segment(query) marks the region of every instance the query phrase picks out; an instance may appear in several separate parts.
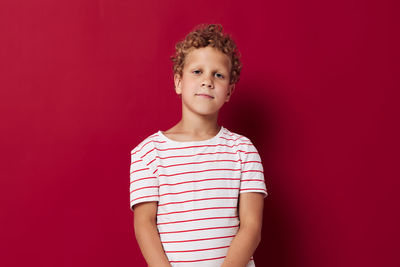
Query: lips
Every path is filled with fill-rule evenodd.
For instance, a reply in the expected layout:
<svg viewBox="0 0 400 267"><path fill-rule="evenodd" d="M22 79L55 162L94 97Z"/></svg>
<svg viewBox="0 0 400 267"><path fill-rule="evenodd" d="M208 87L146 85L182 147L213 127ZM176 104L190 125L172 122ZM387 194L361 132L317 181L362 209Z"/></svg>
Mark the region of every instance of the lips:
<svg viewBox="0 0 400 267"><path fill-rule="evenodd" d="M196 96L199 96L206 97L211 99L215 98L213 96L206 94L196 94Z"/></svg>

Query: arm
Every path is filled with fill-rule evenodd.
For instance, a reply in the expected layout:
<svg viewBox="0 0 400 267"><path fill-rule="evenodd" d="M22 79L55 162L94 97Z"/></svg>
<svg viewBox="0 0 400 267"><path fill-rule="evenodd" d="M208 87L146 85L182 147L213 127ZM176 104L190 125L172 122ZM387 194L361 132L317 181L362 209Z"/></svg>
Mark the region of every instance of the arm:
<svg viewBox="0 0 400 267"><path fill-rule="evenodd" d="M162 245L156 224L156 220L157 202L154 201L150 202L143 202L138 204L134 206L134 227L136 239L140 247L142 253L149 267L171 267L171 266L162 246Z"/></svg>
<svg viewBox="0 0 400 267"><path fill-rule="evenodd" d="M264 198L262 194L253 192L239 194L239 210L240 226L236 235L232 241L226 257L221 267L244 267L246 266L261 240L261 234Z"/></svg>

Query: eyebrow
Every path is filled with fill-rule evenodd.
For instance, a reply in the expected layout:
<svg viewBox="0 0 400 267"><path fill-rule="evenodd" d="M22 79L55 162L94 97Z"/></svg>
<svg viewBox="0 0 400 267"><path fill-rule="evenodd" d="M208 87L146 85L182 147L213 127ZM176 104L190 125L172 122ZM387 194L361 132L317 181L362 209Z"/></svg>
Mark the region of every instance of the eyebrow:
<svg viewBox="0 0 400 267"><path fill-rule="evenodd" d="M188 69L200 69L198 68L202 69L204 67L201 65L188 65ZM226 68L224 67L216 67L218 68L214 68L213 71L220 72L224 72L222 69ZM226 71L229 72L229 71L230 70Z"/></svg>

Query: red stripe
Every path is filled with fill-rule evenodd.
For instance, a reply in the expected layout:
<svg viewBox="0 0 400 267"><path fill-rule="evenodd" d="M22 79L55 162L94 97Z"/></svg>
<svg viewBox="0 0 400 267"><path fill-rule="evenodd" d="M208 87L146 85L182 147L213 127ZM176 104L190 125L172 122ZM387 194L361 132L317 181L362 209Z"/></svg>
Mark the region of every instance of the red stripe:
<svg viewBox="0 0 400 267"><path fill-rule="evenodd" d="M263 162L259 161L245 161L247 162L242 162L243 164L248 163L260 163L260 164Z"/></svg>
<svg viewBox="0 0 400 267"><path fill-rule="evenodd" d="M239 227L239 225L235 225L231 226L216 227L206 228L202 228L186 230L177 231L163 232L159 232L159 234L171 234L175 233L190 232L195 231L208 230L219 229L230 228Z"/></svg>
<svg viewBox="0 0 400 267"><path fill-rule="evenodd" d="M234 152L230 152L225 151L223 152L204 153L200 153L188 155L176 155L172 156L162 157L157 156L158 158L163 159L173 158L180 157L191 157L201 155L206 155L223 154L231 154L235 155L238 153Z"/></svg>
<svg viewBox="0 0 400 267"><path fill-rule="evenodd" d="M235 209L238 207L211 207L207 208L195 209L180 211L177 211L165 213L159 213L158 216L165 215L173 214L178 213L183 213L197 211L205 210L216 209Z"/></svg>
<svg viewBox="0 0 400 267"><path fill-rule="evenodd" d="M158 188L158 186L145 186L147 187L143 187L135 189L129 192L132 193L139 190L150 188Z"/></svg>
<svg viewBox="0 0 400 267"><path fill-rule="evenodd" d="M140 157L143 158L149 153L156 149L155 146L154 148L148 151L142 156Z"/></svg>
<svg viewBox="0 0 400 267"><path fill-rule="evenodd" d="M131 166L133 164L135 164L141 161L141 159L131 162Z"/></svg>
<svg viewBox="0 0 400 267"><path fill-rule="evenodd" d="M247 151L239 150L236 152L241 152L245 154L258 154L258 152L256 151L249 151L251 152Z"/></svg>
<svg viewBox="0 0 400 267"><path fill-rule="evenodd" d="M199 173L203 172L214 171L241 171L241 169L205 169L207 170L194 171L184 172L172 174L160 174L159 177L164 176L173 176L185 174Z"/></svg>
<svg viewBox="0 0 400 267"><path fill-rule="evenodd" d="M223 137L220 138L223 139L224 139L228 141L236 141L244 137L242 136L239 137L235 139L231 139ZM243 141L248 141L246 140L240 140ZM250 143L247 144L252 145Z"/></svg>
<svg viewBox="0 0 400 267"><path fill-rule="evenodd" d="M231 235L233 236L227 236L217 237L207 238L199 239L185 240L169 241L162 241L162 243L175 243L192 242L199 241L212 240L217 239L228 238L235 237L235 235Z"/></svg>
<svg viewBox="0 0 400 267"><path fill-rule="evenodd" d="M212 178L210 179L206 179L191 181L186 181L173 184L161 184L160 187L163 186L173 186L187 183L200 182L204 181L219 180L240 180L240 178Z"/></svg>
<svg viewBox="0 0 400 267"><path fill-rule="evenodd" d="M172 184L161 184L158 186L173 186L187 183L191 183L207 181L216 180L240 180L240 178L213 178L209 179L205 179L192 181L188 181ZM148 179L157 179L157 177L143 177L145 178L141 178L131 181L130 184L131 184L138 181ZM257 181L264 182L264 180L260 179L243 179L245 180L241 180L241 182L250 182Z"/></svg>
<svg viewBox="0 0 400 267"><path fill-rule="evenodd" d="M146 162L146 164L148 167L151 163L152 165L152 162L156 160L157 157L155 157L155 158L148 163L148 165Z"/></svg>
<svg viewBox="0 0 400 267"><path fill-rule="evenodd" d="M137 153L139 151L137 150L133 152L131 152L131 156Z"/></svg>
<svg viewBox="0 0 400 267"><path fill-rule="evenodd" d="M209 190L237 190L240 188L225 188L222 187L218 188L205 188L196 190L192 190L177 192L173 192L161 194L159 196L174 195L186 193L193 192L197 192Z"/></svg>
<svg viewBox="0 0 400 267"><path fill-rule="evenodd" d="M148 195L150 196L145 196L136 198L130 201L130 203L131 203L136 200L143 198L156 197L158 197L158 195Z"/></svg>
<svg viewBox="0 0 400 267"><path fill-rule="evenodd" d="M193 164L199 164L211 162L233 162L237 163L239 161L237 160L211 160L207 161L193 162L192 162L177 164L165 166L159 165L156 167L168 168L170 167L181 166Z"/></svg>
<svg viewBox="0 0 400 267"><path fill-rule="evenodd" d="M261 191L266 193L266 191L262 189L258 188L248 188L244 189L240 189L240 191L251 190L256 190Z"/></svg>
<svg viewBox="0 0 400 267"><path fill-rule="evenodd" d="M220 146L227 147L231 148L236 147L240 145L251 145L248 143L239 143L234 145L230 145L219 143L220 144L206 145L198 145L182 147L174 147L162 149L160 148L155 148L159 151L164 151L180 149L196 148L209 147L216 147Z"/></svg>
<svg viewBox="0 0 400 267"><path fill-rule="evenodd" d="M213 260L225 258L225 256L221 256L223 257L210 258L206 259L193 260L189 261L170 261L170 263L174 263L185 262L193 262L204 261Z"/></svg>
<svg viewBox="0 0 400 267"><path fill-rule="evenodd" d="M158 179L155 177L146 177L142 178L136 179L130 182L130 184L131 184L138 181L148 179Z"/></svg>
<svg viewBox="0 0 400 267"><path fill-rule="evenodd" d="M201 249L192 250L180 251L164 251L167 253L174 253L189 252L195 252L209 250L214 250L218 249L227 248L231 246L224 246L222 247L209 248Z"/></svg>
<svg viewBox="0 0 400 267"><path fill-rule="evenodd" d="M168 142L166 141L153 140L153 142L158 143L160 143L163 144ZM157 136L158 136L158 135L157 134Z"/></svg>
<svg viewBox="0 0 400 267"><path fill-rule="evenodd" d="M157 223L157 225L168 224L179 223L195 221L205 220L218 219L222 219L235 218L239 218L236 216L229 216L227 217L214 217L200 218L187 220L179 221L165 222Z"/></svg>
<svg viewBox="0 0 400 267"><path fill-rule="evenodd" d="M129 173L132 174L132 173L141 171L145 170L149 170L149 168L145 168L141 169L135 170Z"/></svg>
<svg viewBox="0 0 400 267"><path fill-rule="evenodd" d="M240 181L245 182L261 181L264 182L264 180L260 179L245 179Z"/></svg>
<svg viewBox="0 0 400 267"><path fill-rule="evenodd" d="M237 199L237 197L215 197L211 198L196 199L184 200L186 201L173 202L169 202L161 204L157 205L159 206L162 206L174 204L178 204L190 202L201 201L207 200L224 199Z"/></svg>

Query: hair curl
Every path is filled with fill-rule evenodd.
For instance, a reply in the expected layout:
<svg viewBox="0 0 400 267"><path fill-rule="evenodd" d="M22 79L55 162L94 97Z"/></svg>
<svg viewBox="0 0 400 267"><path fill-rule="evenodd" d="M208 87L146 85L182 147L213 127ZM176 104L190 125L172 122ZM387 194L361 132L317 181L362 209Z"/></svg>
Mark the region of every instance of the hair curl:
<svg viewBox="0 0 400 267"><path fill-rule="evenodd" d="M215 48L227 55L231 61L230 84L237 83L239 80L242 65L240 61L240 54L237 49L235 42L232 39L230 35L223 33L223 27L219 24L199 24L186 37L175 45L175 54L171 58L173 65L173 73L182 76L182 73L186 57L192 48L200 48L210 46Z"/></svg>

